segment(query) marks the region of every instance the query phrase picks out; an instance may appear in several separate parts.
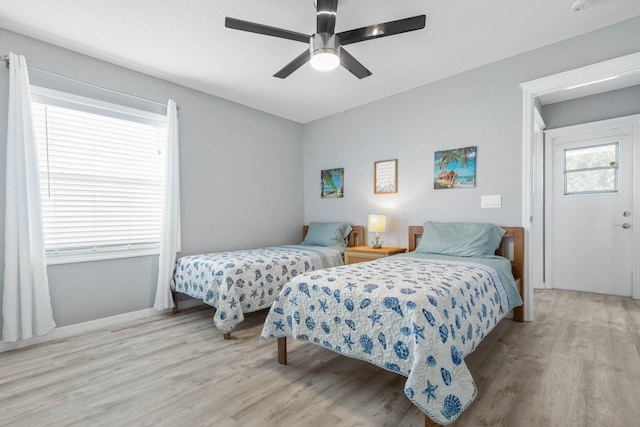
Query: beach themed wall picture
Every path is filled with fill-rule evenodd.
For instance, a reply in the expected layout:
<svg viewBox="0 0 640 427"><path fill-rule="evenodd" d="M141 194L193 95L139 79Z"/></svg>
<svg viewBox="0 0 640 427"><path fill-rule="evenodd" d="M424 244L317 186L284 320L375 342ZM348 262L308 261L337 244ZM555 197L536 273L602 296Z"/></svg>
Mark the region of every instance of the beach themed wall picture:
<svg viewBox="0 0 640 427"><path fill-rule="evenodd" d="M434 171L434 189L468 188L472 188L476 186L476 160L477 146L471 146L462 148L435 152Z"/></svg>
<svg viewBox="0 0 640 427"><path fill-rule="evenodd" d="M321 198L342 198L344 194L344 168L337 168L333 169L321 170Z"/></svg>

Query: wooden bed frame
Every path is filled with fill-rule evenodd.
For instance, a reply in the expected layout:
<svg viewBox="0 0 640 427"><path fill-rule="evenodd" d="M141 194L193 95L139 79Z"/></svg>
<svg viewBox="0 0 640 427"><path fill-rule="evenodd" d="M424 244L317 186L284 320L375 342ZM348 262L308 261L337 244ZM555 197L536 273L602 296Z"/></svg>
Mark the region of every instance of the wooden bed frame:
<svg viewBox="0 0 640 427"><path fill-rule="evenodd" d="M519 293L523 301L525 300L524 287L524 227L513 227L501 226L506 232L503 237L500 245L496 251L496 254L510 259L513 273ZM409 252L415 251L422 236L423 232L423 226L409 226ZM514 320L518 322L524 322L524 305L519 307L514 308ZM507 250L510 239L513 243L513 253L509 254Z"/></svg>
<svg viewBox="0 0 640 427"><path fill-rule="evenodd" d="M365 227L358 225L352 225L352 230L348 237L348 247L361 246L365 245L366 238ZM179 310L178 309L177 296L178 292L172 290L172 296L174 303L173 314L177 314ZM303 239L305 238L308 231L309 226L304 224L303 229ZM231 334L228 333L223 334L223 338L227 340L231 338Z"/></svg>
<svg viewBox="0 0 640 427"><path fill-rule="evenodd" d="M506 232L503 237L500 245L496 251L496 254L510 259L512 270L518 290L524 303L525 298L524 291L524 227L511 227L501 226ZM423 232L423 226L409 226L409 246L408 251L413 252L417 247ZM277 338L277 354L278 362L283 365L287 365L287 348L286 337ZM524 322L524 305L514 308L514 320L520 322ZM441 426L425 415L425 427L434 427ZM513 253L509 255L508 250L510 239L513 243Z"/></svg>

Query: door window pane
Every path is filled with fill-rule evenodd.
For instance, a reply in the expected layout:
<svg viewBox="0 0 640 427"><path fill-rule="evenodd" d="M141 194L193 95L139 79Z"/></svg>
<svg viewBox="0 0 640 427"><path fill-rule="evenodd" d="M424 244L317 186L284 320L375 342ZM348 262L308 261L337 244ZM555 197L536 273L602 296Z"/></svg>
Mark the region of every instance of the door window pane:
<svg viewBox="0 0 640 427"><path fill-rule="evenodd" d="M618 143L605 144L596 146L583 147L564 150L565 155L564 164L565 186L564 195L588 193L617 192L618 170Z"/></svg>
<svg viewBox="0 0 640 427"><path fill-rule="evenodd" d="M611 167L613 162L615 166L617 155L617 144L606 144L608 145L603 145L566 150L566 158L565 169L568 171L572 170L589 169L600 167Z"/></svg>
<svg viewBox="0 0 640 427"><path fill-rule="evenodd" d="M616 191L615 184L616 178L614 169L601 169L599 170L592 170L577 172L570 172L566 174L566 194L570 194L591 192L611 192Z"/></svg>

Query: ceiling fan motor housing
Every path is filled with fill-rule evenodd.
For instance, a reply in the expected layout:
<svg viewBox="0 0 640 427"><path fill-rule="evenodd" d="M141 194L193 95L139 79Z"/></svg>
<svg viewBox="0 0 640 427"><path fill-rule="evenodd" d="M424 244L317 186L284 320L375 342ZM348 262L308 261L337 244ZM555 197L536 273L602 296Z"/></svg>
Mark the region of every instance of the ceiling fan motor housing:
<svg viewBox="0 0 640 427"><path fill-rule="evenodd" d="M310 52L312 56L317 53L332 53L339 56L340 46L340 42L339 38L336 34L324 33L315 33L310 38Z"/></svg>

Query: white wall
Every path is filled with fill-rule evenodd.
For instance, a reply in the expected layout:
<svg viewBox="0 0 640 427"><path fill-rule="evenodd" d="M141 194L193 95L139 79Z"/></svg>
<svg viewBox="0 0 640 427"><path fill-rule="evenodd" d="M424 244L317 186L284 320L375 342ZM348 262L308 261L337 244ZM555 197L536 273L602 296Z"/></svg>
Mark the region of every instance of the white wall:
<svg viewBox="0 0 640 427"><path fill-rule="evenodd" d="M502 225L522 225L522 97L520 83L585 65L640 51L640 18L635 18L594 32L497 62L394 96L304 125L305 221L324 219L345 220L364 225L368 213L385 213L391 220L390 230L384 235L385 244L407 247L407 225L421 224L426 220L491 222ZM464 147L477 145L477 186L473 189L433 190L434 151ZM373 195L373 161L398 158L398 195ZM320 169L345 167L345 195L343 199L321 199L319 193ZM480 209L480 195L502 195L502 209Z"/></svg>
<svg viewBox="0 0 640 427"><path fill-rule="evenodd" d="M155 78L0 29L0 54L15 53L25 55L28 65L114 90L163 102L172 97L179 105L182 226L183 254L300 242L303 222L302 125ZM48 270L54 316L58 327L148 308L153 305L157 272L157 256L50 266ZM4 208L6 136L9 72L3 66L0 70L0 241L4 243ZM4 244L0 244L0 271L4 270Z"/></svg>

